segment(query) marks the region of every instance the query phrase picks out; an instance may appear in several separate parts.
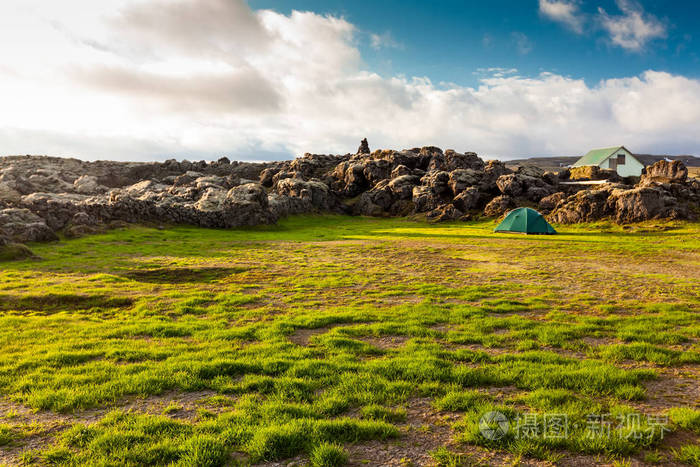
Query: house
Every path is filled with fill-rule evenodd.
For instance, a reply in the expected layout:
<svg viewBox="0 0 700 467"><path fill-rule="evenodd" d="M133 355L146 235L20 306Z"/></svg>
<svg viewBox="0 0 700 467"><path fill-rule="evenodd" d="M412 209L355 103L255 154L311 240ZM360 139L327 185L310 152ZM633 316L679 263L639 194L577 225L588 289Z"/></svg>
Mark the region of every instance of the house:
<svg viewBox="0 0 700 467"><path fill-rule="evenodd" d="M593 166L597 166L602 169L611 169L616 171L621 177L634 176L640 176L645 166L628 150L623 146L591 150L576 162L572 167Z"/></svg>

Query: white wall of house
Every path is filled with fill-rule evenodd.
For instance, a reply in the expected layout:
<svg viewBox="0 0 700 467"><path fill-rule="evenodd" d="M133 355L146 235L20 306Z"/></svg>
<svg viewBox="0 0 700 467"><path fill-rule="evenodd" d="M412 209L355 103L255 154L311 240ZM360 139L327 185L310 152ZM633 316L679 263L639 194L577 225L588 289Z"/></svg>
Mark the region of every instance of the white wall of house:
<svg viewBox="0 0 700 467"><path fill-rule="evenodd" d="M637 160L631 153L623 148L622 147L599 165L600 168L605 169L609 169L616 168L617 174L623 177L632 176L640 176L644 167L644 165ZM620 155L624 155L624 163L619 163L618 161L622 162Z"/></svg>

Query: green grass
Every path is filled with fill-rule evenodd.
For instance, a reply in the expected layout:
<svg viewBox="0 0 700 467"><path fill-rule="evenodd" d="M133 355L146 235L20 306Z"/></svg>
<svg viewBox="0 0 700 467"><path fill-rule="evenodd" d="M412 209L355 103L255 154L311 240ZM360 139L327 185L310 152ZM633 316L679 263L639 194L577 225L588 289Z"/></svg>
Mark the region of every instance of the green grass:
<svg viewBox="0 0 700 467"><path fill-rule="evenodd" d="M570 452L621 459L654 449L666 453L666 441L657 437L642 441L619 435L603 440L590 440L580 426L565 440L505 438L494 443L480 436L479 421L485 410L498 409L512 417L561 413L585 427L587 414L608 412L625 417L632 409L657 414L648 385L672 384L676 373L697 383L700 354L699 296L700 284L700 223L651 223L625 228L604 223L557 227L558 236L515 236L492 233L493 221L433 225L401 219L371 219L336 216L303 216L286 219L278 225L228 231L178 227L161 230L137 227L56 243L30 245L40 259L4 262L0 271L0 395L8 414L21 405L39 411L40 426L29 429L0 416L0 443L22 447L26 435L45 428L49 434L38 451L24 453L25 460L66 465L84 464L221 465L240 458L242 463L307 456L314 465L341 465L345 455L342 444L403 439L404 428L423 425L409 409L420 401L436 417L458 417L451 430L468 451L470 445L553 461ZM697 434L696 413L674 399L669 414L674 428ZM438 465L472 465L473 458L434 446L433 456ZM78 421L91 408L110 412L89 425ZM59 414L70 428L49 430L46 414ZM137 399L133 412L119 408ZM187 395L197 393L197 400L183 403Z"/></svg>
<svg viewBox="0 0 700 467"><path fill-rule="evenodd" d="M700 445L689 445L682 445L678 450L675 450L675 455L676 459L677 459L685 464L696 467L700 466Z"/></svg>
<svg viewBox="0 0 700 467"><path fill-rule="evenodd" d="M322 443L314 448L311 452L310 457L310 465L313 467L337 467L345 465L348 460L348 454L341 445L329 443Z"/></svg>
<svg viewBox="0 0 700 467"><path fill-rule="evenodd" d="M700 434L700 410L684 407L678 407L676 408L672 408L669 412L669 416L672 422L682 428L695 432L696 434Z"/></svg>

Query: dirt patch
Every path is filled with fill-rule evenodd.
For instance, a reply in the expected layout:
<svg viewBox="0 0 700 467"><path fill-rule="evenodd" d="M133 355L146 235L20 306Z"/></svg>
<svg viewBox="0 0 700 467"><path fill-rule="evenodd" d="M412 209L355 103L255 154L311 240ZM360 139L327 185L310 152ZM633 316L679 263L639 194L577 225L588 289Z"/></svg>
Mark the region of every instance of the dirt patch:
<svg viewBox="0 0 700 467"><path fill-rule="evenodd" d="M632 404L642 410L653 413L658 413L663 412L673 407L691 407L696 409L700 409L700 375L696 369L689 371L681 368L675 369L657 369L659 375L659 379L648 381L644 384L647 390L647 399L641 403Z"/></svg>
<svg viewBox="0 0 700 467"><path fill-rule="evenodd" d="M119 308L127 308L133 306L134 300L130 298L99 295L57 294L15 296L16 295L0 295L0 311L35 311L47 313L51 313L65 311L81 311L96 308L112 309Z"/></svg>
<svg viewBox="0 0 700 467"><path fill-rule="evenodd" d="M337 327L358 325L362 323L343 323L341 324L336 324L315 328L302 328L298 329L287 338L296 345L305 346L310 346L310 339L314 336L324 334Z"/></svg>
<svg viewBox="0 0 700 467"><path fill-rule="evenodd" d="M127 271L123 276L139 282L150 283L164 283L168 284L177 283L207 283L222 279L229 276L246 272L247 268L235 267L203 267L201 268L166 268L144 269L135 269Z"/></svg>
<svg viewBox="0 0 700 467"><path fill-rule="evenodd" d="M436 465L430 453L443 446L456 453L460 454L473 463L491 465L507 465L515 460L515 456L478 447L465 445L454 440L454 433L451 427L462 415L455 413L436 413L427 397L410 401L407 405L407 418L405 423L397 425L401 432L400 438L387 442L376 441L346 446L350 459L348 465L356 467L371 465L394 466L430 466ZM518 465L542 466L551 465L545 462L522 460Z"/></svg>
<svg viewBox="0 0 700 467"><path fill-rule="evenodd" d="M376 347L384 350L391 349L395 349L403 346L410 338L406 336L383 336L381 337L367 337L357 338L360 340Z"/></svg>

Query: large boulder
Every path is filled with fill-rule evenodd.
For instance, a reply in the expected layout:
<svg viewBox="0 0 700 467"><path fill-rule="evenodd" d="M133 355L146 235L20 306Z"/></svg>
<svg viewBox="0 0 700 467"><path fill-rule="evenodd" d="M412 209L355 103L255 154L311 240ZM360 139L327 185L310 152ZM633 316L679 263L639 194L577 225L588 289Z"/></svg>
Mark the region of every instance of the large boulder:
<svg viewBox="0 0 700 467"><path fill-rule="evenodd" d="M545 182L541 169L529 167L522 168L517 173L502 175L497 179L496 184L501 193L515 198L522 197L537 202L542 198L551 194L555 191L554 187Z"/></svg>
<svg viewBox="0 0 700 467"><path fill-rule="evenodd" d="M226 227L243 226L251 226L261 224L266 224L276 221L268 207L268 196L262 185L255 183L249 183L229 189L224 202L224 209L227 214Z"/></svg>
<svg viewBox="0 0 700 467"><path fill-rule="evenodd" d="M451 194L450 183L450 173L445 171L439 171L431 171L425 174L420 180L423 185L429 186L434 193L438 195L447 195Z"/></svg>
<svg viewBox="0 0 700 467"><path fill-rule="evenodd" d="M369 182L370 185L374 185L381 180L390 178L392 171L392 165L390 161L385 159L379 159L375 160L370 160L366 162L363 171L365 179Z"/></svg>
<svg viewBox="0 0 700 467"><path fill-rule="evenodd" d="M198 210L205 211L218 211L222 209L223 205L227 198L227 191L219 187L209 187L204 192L198 201L194 205Z"/></svg>
<svg viewBox="0 0 700 467"><path fill-rule="evenodd" d="M682 161L677 160L673 161L661 160L646 168L646 174L642 175L641 180L641 185L646 185L651 184L648 182L667 183L682 183L686 182L688 174L687 168Z"/></svg>
<svg viewBox="0 0 700 467"><path fill-rule="evenodd" d="M278 168L265 168L261 173L259 179L261 184L265 187L269 188L273 186L274 182L273 177L282 169Z"/></svg>
<svg viewBox="0 0 700 467"><path fill-rule="evenodd" d="M290 215L297 214L308 213L310 208L308 201L300 198L283 195L276 193L270 193L268 196L268 208L274 219L279 219Z"/></svg>
<svg viewBox="0 0 700 467"><path fill-rule="evenodd" d="M58 240L57 236L49 227L43 219L27 209L15 208L0 209L0 235L18 243Z"/></svg>
<svg viewBox="0 0 700 467"><path fill-rule="evenodd" d="M556 223L566 224L597 221L612 214L611 207L608 202L608 197L611 192L611 186L604 186L599 188L580 191L559 202L556 208L547 218Z"/></svg>
<svg viewBox="0 0 700 467"><path fill-rule="evenodd" d="M292 198L297 198L307 203L307 210L321 211L330 210L333 206L333 199L328 186L324 183L318 180L311 180L307 181L296 178L289 178L278 181L276 190L278 194Z"/></svg>
<svg viewBox="0 0 700 467"><path fill-rule="evenodd" d="M508 212L516 207L514 199L507 195L502 195L492 199L486 206L484 209L484 215L490 217L500 217L504 215Z"/></svg>
<svg viewBox="0 0 700 467"><path fill-rule="evenodd" d="M201 177L197 178L194 182L196 189L200 191L204 191L210 188L219 189L225 189L230 183L230 181L222 177L217 176L213 175L214 176L209 176Z"/></svg>
<svg viewBox="0 0 700 467"><path fill-rule="evenodd" d="M241 204L250 203L255 204L261 207L267 207L267 193L261 185L257 183L250 183L231 188L227 193L226 198L226 202L230 204Z"/></svg>
<svg viewBox="0 0 700 467"><path fill-rule="evenodd" d="M414 211L418 213L430 211L438 207L442 201L440 197L428 186L421 185L413 187L412 196L412 201L414 205Z"/></svg>
<svg viewBox="0 0 700 467"><path fill-rule="evenodd" d="M152 180L145 180L126 187L122 190L124 194L136 198L148 197L155 193L160 193L170 189L169 185L162 184Z"/></svg>
<svg viewBox="0 0 700 467"><path fill-rule="evenodd" d="M538 204L538 208L541 212L548 213L555 209L559 203L566 199L567 195L562 192L557 192L541 199Z"/></svg>
<svg viewBox="0 0 700 467"><path fill-rule="evenodd" d="M405 175L412 175L413 173L411 169L406 166L402 164L399 164L393 168L390 174L390 178L392 179Z"/></svg>
<svg viewBox="0 0 700 467"><path fill-rule="evenodd" d="M495 194L500 193L496 181L503 175L507 175L513 172L502 162L495 160L487 161L483 171L483 175L479 187L481 192Z"/></svg>
<svg viewBox="0 0 700 467"><path fill-rule="evenodd" d="M353 207L354 214L373 216L384 216L389 215L395 205L396 197L391 187L388 180L381 181L370 190L363 193Z"/></svg>
<svg viewBox="0 0 700 467"><path fill-rule="evenodd" d="M524 177L517 174L510 174L506 175L502 175L497 179L496 184L502 194L507 195L511 197L518 197L522 195L525 189L525 182L523 179Z"/></svg>
<svg viewBox="0 0 700 467"><path fill-rule="evenodd" d="M89 175L83 175L75 180L73 184L76 192L80 194L91 195L107 192L107 188L99 184L97 177Z"/></svg>
<svg viewBox="0 0 700 467"><path fill-rule="evenodd" d="M447 171L449 172L458 169L464 169L483 170L485 165L483 160L478 157L476 153L470 152L462 154L449 149L443 154L437 150L433 155L427 168L428 171L436 170L439 171Z"/></svg>
<svg viewBox="0 0 700 467"><path fill-rule="evenodd" d="M192 171L188 171L176 177L173 182L173 186L177 187L193 185L197 179L203 177L203 173Z"/></svg>
<svg viewBox="0 0 700 467"><path fill-rule="evenodd" d="M416 176L410 175L404 175L391 180L388 184L389 188L398 200L408 200L412 199L413 192L413 188L420 183L420 179Z"/></svg>
<svg viewBox="0 0 700 467"><path fill-rule="evenodd" d="M27 178L28 183L33 187L33 191L39 191L55 193L61 193L72 192L74 188L73 184L66 181L61 178L56 174L43 170L38 170Z"/></svg>
<svg viewBox="0 0 700 467"><path fill-rule="evenodd" d="M345 196L352 197L356 196L366 190L370 186L365 176L364 170L365 168L364 164L359 162L352 162L350 163L342 163L338 165L334 174L343 176L343 180L344 184L343 193Z"/></svg>
<svg viewBox="0 0 700 467"><path fill-rule="evenodd" d="M640 187L628 190L614 190L611 194L608 200L616 222L622 224L662 218L670 218L674 219L687 218L689 213L686 207L678 203L677 199L664 190L650 187Z"/></svg>
<svg viewBox="0 0 700 467"><path fill-rule="evenodd" d="M480 171L472 169L456 169L449 173L449 181L448 183L453 195L457 196L465 190L470 187L476 186L480 183L483 176L483 171Z"/></svg>
<svg viewBox="0 0 700 467"><path fill-rule="evenodd" d="M415 172L417 170L426 170L430 162L433 153L429 150L424 151L421 149L412 149L414 150L395 151L391 151L385 154L382 152L381 157L389 161L394 168L402 164ZM434 148L438 151L440 149Z"/></svg>
<svg viewBox="0 0 700 467"><path fill-rule="evenodd" d="M0 200L11 203L16 203L20 201L22 194L14 188L14 186L9 183L5 182L0 182Z"/></svg>
<svg viewBox="0 0 700 467"><path fill-rule="evenodd" d="M465 214L458 209L452 204L445 204L431 211L426 214L426 219L432 222L454 221L459 219Z"/></svg>
<svg viewBox="0 0 700 467"><path fill-rule="evenodd" d="M472 186L467 188L458 194L454 199L452 204L458 209L463 212L467 212L478 208L480 204L481 200L481 195L478 189Z"/></svg>

